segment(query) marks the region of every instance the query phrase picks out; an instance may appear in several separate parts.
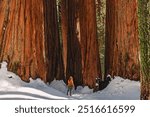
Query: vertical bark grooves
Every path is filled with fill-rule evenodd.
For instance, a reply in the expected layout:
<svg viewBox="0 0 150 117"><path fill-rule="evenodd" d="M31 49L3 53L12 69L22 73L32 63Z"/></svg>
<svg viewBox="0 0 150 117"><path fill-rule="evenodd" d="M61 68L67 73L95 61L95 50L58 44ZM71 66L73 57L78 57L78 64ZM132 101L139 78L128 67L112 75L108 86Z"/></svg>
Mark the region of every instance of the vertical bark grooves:
<svg viewBox="0 0 150 117"><path fill-rule="evenodd" d="M65 75L66 77L66 73L67 61L67 44L68 46L67 42L68 34L67 35L68 31L68 0L62 0L61 5L61 22L62 34L63 42L62 40L63 46L63 56L64 70Z"/></svg>
<svg viewBox="0 0 150 117"><path fill-rule="evenodd" d="M0 57L1 61L6 60L8 63L9 70L14 72L18 74L23 80L28 81L29 81L29 77L35 78L39 77L46 82L49 81L49 82L53 80L54 78L61 79L63 75L62 61L59 59L61 55L57 27L56 7L55 0L3 0L5 1L1 1L0 6L0 17L1 15L0 20L3 22L0 22L0 42L4 42L0 45L1 54L0 52ZM56 59L56 60L52 57L53 55ZM45 16L44 18L44 14L46 14ZM48 20L48 18L50 19L52 20ZM6 25L7 23L7 26L3 26ZM50 6L45 6L48 5ZM4 34L2 33L5 32ZM53 69L55 70L50 70ZM60 74L62 75L57 75Z"/></svg>
<svg viewBox="0 0 150 117"><path fill-rule="evenodd" d="M81 43L82 61L82 67L83 81L84 85L89 85L91 87L95 87L95 79L96 77L100 77L101 78L100 60L99 56L98 47L98 42L96 34L96 5L94 0L84 0L80 1L80 18L79 16L81 31Z"/></svg>
<svg viewBox="0 0 150 117"><path fill-rule="evenodd" d="M45 19L45 29L46 45L46 50L48 50L47 54L48 58L48 80L49 82L53 80L55 77L57 80L64 79L63 62L61 50L60 45L59 35L58 30L57 13L56 2L56 0L44 0Z"/></svg>
<svg viewBox="0 0 150 117"><path fill-rule="evenodd" d="M75 78L75 80L74 78L75 84L76 86L81 85L83 84L82 77L82 68L81 59L82 61L81 54L81 50L80 45L79 38L78 36L80 32L79 31L77 28L78 11L78 0L68 0L68 26L67 47L67 61L66 74L67 78L71 75Z"/></svg>
<svg viewBox="0 0 150 117"><path fill-rule="evenodd" d="M137 0L131 0L133 1L125 0L122 1L118 0L107 0L106 25L106 42L105 61L105 76L108 74L110 74L114 76L120 76L126 78L128 78L134 80L139 80L140 78L140 74L139 59L139 46L138 33L137 6Z"/></svg>
<svg viewBox="0 0 150 117"><path fill-rule="evenodd" d="M86 85L92 88L96 87L95 86L95 78L97 77L101 77L100 62L98 51L98 43L96 37L96 15L95 0L62 0L62 8L65 13L62 14L62 23L65 23L62 25L62 29L64 29L63 35L63 39L64 57L64 61L68 60L66 61L68 62L64 62L66 66L66 75L68 78L71 74L75 79L74 80L76 86L81 85Z"/></svg>

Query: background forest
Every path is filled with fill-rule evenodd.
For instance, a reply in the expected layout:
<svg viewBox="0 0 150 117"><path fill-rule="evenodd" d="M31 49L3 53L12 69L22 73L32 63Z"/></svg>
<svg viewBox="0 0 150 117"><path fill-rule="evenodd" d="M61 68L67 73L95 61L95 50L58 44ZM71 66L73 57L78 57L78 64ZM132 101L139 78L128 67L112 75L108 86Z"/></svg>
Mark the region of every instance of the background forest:
<svg viewBox="0 0 150 117"><path fill-rule="evenodd" d="M88 86L89 88L96 89L96 78L100 78L99 86L99 90L103 90L109 82L106 75L110 74L114 79L117 75L123 78L141 82L141 99L150 99L150 0L0 0L0 61L6 61L8 64L8 69L18 75L24 82L30 82L31 76L33 79L40 78L46 83L51 83L54 79L59 80L63 80L65 84L70 75L74 77L75 87L80 86Z"/></svg>

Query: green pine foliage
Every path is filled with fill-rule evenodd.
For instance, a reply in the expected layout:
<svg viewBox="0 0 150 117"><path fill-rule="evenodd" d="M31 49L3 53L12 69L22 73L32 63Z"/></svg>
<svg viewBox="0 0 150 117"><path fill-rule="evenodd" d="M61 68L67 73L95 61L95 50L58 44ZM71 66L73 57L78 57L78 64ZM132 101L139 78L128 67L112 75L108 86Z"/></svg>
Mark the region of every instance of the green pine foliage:
<svg viewBox="0 0 150 117"><path fill-rule="evenodd" d="M143 80L147 82L150 81L150 0L138 0L139 8L138 7L139 23L139 31L140 47L140 57L142 74L144 79Z"/></svg>
<svg viewBox="0 0 150 117"><path fill-rule="evenodd" d="M105 45L105 26L106 12L106 0L96 0L96 13L97 27L97 36L99 44L99 51L101 63L102 72L104 75L104 59Z"/></svg>

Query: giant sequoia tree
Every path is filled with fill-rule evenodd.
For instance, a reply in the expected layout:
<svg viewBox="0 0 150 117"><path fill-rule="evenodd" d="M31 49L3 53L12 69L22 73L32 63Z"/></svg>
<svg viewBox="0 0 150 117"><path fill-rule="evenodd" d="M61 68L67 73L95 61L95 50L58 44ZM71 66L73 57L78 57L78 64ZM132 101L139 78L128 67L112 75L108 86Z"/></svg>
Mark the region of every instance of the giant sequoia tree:
<svg viewBox="0 0 150 117"><path fill-rule="evenodd" d="M81 85L81 84L90 86L91 88L96 86L95 85L95 78L97 77L101 77L100 62L98 50L98 43L96 37L96 15L95 0L62 0L62 25L63 41L63 45L64 61L66 77L70 76L70 75L74 76L75 80L75 85Z"/></svg>
<svg viewBox="0 0 150 117"><path fill-rule="evenodd" d="M77 29L77 25L76 27L77 21L77 17L76 17L78 9L77 8L77 0L62 0L61 8L61 12L62 28L63 47L63 54L64 66L65 70L64 71L67 78L71 75L75 78L74 81L76 86L78 85L82 85L82 73L81 56L81 50L80 45L78 40Z"/></svg>
<svg viewBox="0 0 150 117"><path fill-rule="evenodd" d="M106 41L105 64L105 75L110 74L113 76L122 76L122 77L131 79L135 80L139 80L140 78L139 56L139 48L138 31L137 4L137 0L107 0L106 7L107 7L106 14Z"/></svg>
<svg viewBox="0 0 150 117"><path fill-rule="evenodd" d="M64 75L63 62L61 49L59 37L57 17L57 13L56 0L44 0L44 10L45 26L44 31L46 47L46 51L48 62L48 78L49 82L53 80L55 77L58 81L59 80L64 78Z"/></svg>
<svg viewBox="0 0 150 117"><path fill-rule="evenodd" d="M59 39L57 27L56 6L56 0L1 0L0 2L0 57L0 61L4 61L5 59L8 63L9 69L10 70L18 74L23 80L28 81L30 77L34 78L39 77L45 81L50 81L54 79L54 77L57 78L63 78L62 63L59 45Z"/></svg>
<svg viewBox="0 0 150 117"><path fill-rule="evenodd" d="M148 2L150 2L149 0L138 0L139 2L139 29L140 45L140 49L141 61L140 59L141 63L141 99L150 99L150 5L148 8Z"/></svg>

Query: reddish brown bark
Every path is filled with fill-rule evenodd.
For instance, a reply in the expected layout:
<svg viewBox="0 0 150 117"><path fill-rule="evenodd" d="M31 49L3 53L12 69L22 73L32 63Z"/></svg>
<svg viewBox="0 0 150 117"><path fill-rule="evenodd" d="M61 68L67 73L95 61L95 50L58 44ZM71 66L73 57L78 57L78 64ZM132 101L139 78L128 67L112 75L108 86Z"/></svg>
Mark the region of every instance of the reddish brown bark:
<svg viewBox="0 0 150 117"><path fill-rule="evenodd" d="M80 45L78 39L78 30L76 26L77 22L77 15L78 11L77 6L77 0L62 0L62 29L63 47L63 51L64 65L66 77L68 79L71 74L74 78L74 79L75 86L81 85L83 84L82 79L82 71L81 56L81 52Z"/></svg>
<svg viewBox="0 0 150 117"><path fill-rule="evenodd" d="M63 42L62 40L63 44L63 56L64 70L65 76L66 74L67 60L67 42L68 34L67 36L68 30L68 0L62 0L61 5L61 22L62 34Z"/></svg>
<svg viewBox="0 0 150 117"><path fill-rule="evenodd" d="M65 33L63 37L64 51L68 54L64 54L65 58L65 61L67 57L66 68L66 76L72 75L75 79L74 79L76 87L77 86L82 84L94 88L95 86L95 81L96 77L101 77L100 62L98 51L98 43L96 37L96 16L95 1L93 0L81 0L83 1L77 0L64 0L62 1L64 6L64 4L68 6L64 7L67 9L63 12L67 12L62 15L62 20L66 21L61 21L67 23L64 25L62 25L62 29L65 29ZM64 17L66 17L66 20L63 18Z"/></svg>
<svg viewBox="0 0 150 117"><path fill-rule="evenodd" d="M82 67L83 81L84 85L89 85L91 87L95 87L95 79L96 77L100 77L101 78L100 60L99 55L98 42L96 32L97 32L96 27L96 7L95 0L83 0L79 2L80 4L80 11L79 15L80 15L79 19L80 23L80 33L81 37L80 41L81 45L82 59Z"/></svg>
<svg viewBox="0 0 150 117"><path fill-rule="evenodd" d="M58 40L57 27L54 23L52 23L57 21L57 17L54 17L54 14L56 14L56 11L52 11L48 15L49 11L47 10L52 10L54 3L55 0L48 1L52 3L49 8L45 10L47 4L51 4L46 0L5 0L0 2L0 37L0 59L1 61L5 60L8 62L9 66L9 70L10 70L18 74L23 80L28 81L30 77L35 78L39 77L46 82L46 81L50 81L54 79L57 75L56 76L58 70L56 70L58 66L59 62L57 63L58 58L60 53L58 46L59 46ZM56 60L49 56L53 56L52 52L53 53L56 53L55 58L56 56ZM51 67L55 69L55 73L51 69ZM51 30L52 27L56 31ZM50 22L46 19L49 18ZM49 17L50 14L53 17ZM51 31L46 31L49 29ZM45 16L44 18L44 14L46 14ZM55 40L55 42L52 41ZM47 24L49 25L44 25Z"/></svg>
<svg viewBox="0 0 150 117"><path fill-rule="evenodd" d="M105 75L110 74L113 76L120 76L126 78L128 78L134 80L139 80L140 78L139 58L139 47L138 32L137 13L137 0L107 0L107 4L106 27L106 49L105 67L106 65L105 71Z"/></svg>
<svg viewBox="0 0 150 117"><path fill-rule="evenodd" d="M46 44L46 52L48 53L46 53L48 61L47 64L48 62L48 80L49 82L53 80L55 77L58 80L64 79L64 73L63 64L62 53L60 44L58 28L57 15L56 0L44 0L44 9L45 13L44 11L45 16L44 14L45 22L45 28L44 32Z"/></svg>

